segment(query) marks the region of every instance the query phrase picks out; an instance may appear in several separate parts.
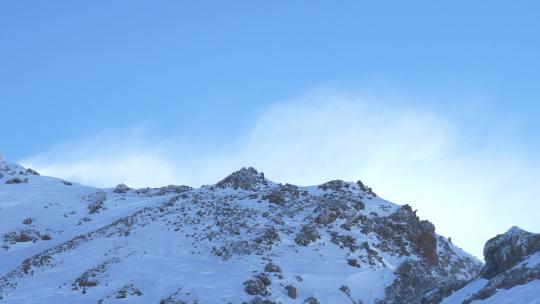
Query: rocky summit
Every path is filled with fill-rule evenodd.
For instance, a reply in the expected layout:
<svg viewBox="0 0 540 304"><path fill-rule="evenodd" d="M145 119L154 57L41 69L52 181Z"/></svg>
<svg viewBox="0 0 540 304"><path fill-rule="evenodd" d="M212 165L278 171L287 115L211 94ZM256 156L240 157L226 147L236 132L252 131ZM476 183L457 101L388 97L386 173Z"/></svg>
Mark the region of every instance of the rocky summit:
<svg viewBox="0 0 540 304"><path fill-rule="evenodd" d="M2 246L0 250L0 303L154 303L158 304L217 303L358 303L507 303L492 301L514 296L512 303L537 303L540 296L540 236L515 228L489 241L485 251L485 264L465 252L437 233L433 223L420 219L409 205L399 205L386 201L361 182L330 181L321 185L305 187L272 182L254 168L243 168L213 185L196 188L185 186L133 189L123 184L107 189L99 189L56 178L39 175L36 171L14 164L1 163L0 168L0 230ZM528 291L525 301L520 300L523 290Z"/></svg>

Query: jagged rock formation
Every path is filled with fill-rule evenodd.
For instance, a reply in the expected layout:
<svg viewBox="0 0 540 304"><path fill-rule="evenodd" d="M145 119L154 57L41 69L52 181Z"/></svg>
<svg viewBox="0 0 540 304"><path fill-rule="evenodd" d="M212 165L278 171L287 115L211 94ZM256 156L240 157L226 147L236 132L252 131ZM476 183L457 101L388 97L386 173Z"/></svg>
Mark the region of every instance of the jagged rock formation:
<svg viewBox="0 0 540 304"><path fill-rule="evenodd" d="M409 205L400 206L384 200L361 182L353 183L336 180L318 186L306 187L274 183L252 168L241 169L215 184L195 189L185 186L170 186L159 188L132 189L123 184L111 189L98 189L39 175L17 165L3 164L0 171L0 231L4 240L0 258L0 303L119 303L123 301L134 303L436 303L453 291L479 275L482 263L464 252L436 233L434 225L419 218ZM27 183L5 183L14 178L27 179ZM24 242L18 237L22 232L28 235Z"/></svg>
<svg viewBox="0 0 540 304"><path fill-rule="evenodd" d="M540 303L540 234L536 234L525 231L517 227L512 227L510 230L489 240L486 244L484 250L485 264L481 272L481 276L447 298L442 302L449 304L457 303L464 304L488 301L492 303L517 303Z"/></svg>
<svg viewBox="0 0 540 304"><path fill-rule="evenodd" d="M484 249L485 265L482 271L482 276L487 279L491 279L520 263L527 257L532 254L540 251L540 234L535 234L527 232L519 228L514 226L507 232L505 234L499 235L489 240L486 244Z"/></svg>

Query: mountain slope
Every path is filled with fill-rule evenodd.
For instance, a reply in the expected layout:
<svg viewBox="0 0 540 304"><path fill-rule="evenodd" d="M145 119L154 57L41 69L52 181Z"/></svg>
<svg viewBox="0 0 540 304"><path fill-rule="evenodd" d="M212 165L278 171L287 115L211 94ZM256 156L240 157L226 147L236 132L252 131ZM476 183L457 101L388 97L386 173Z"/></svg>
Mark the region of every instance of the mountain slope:
<svg viewBox="0 0 540 304"><path fill-rule="evenodd" d="M484 254L486 263L481 272L481 276L447 298L442 303L448 304L491 303L501 304L505 303L512 304L525 304L540 303L540 234L536 234L525 231L517 227L512 227L510 230L489 240L486 244Z"/></svg>
<svg viewBox="0 0 540 304"><path fill-rule="evenodd" d="M306 187L274 183L252 168L245 168L233 173L214 185L194 189L184 186L171 186L154 189L130 189L123 184L111 189L98 189L43 176L14 164L4 164L0 168L0 232L3 236L3 248L0 253L0 303L358 303L428 303L442 300L445 294L464 285L479 274L482 264L436 233L433 224L420 220L409 205L400 206L381 199L361 182L351 183L336 180L318 186Z"/></svg>

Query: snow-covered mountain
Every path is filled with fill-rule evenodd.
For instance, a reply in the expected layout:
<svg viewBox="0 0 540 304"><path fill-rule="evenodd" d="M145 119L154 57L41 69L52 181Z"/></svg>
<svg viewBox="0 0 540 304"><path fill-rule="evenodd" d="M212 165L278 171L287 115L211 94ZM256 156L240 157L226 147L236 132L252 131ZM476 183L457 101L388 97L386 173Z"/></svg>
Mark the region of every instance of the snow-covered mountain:
<svg viewBox="0 0 540 304"><path fill-rule="evenodd" d="M99 189L45 176L15 164L1 163L0 168L0 233L3 243L0 252L0 303L266 303L456 303L482 301L503 297L517 288L540 288L539 271L538 236L515 229L488 242L485 265L436 233L433 223L419 219L409 205L400 206L382 199L360 181L355 183L334 180L318 186L304 187L274 183L252 168L243 168L215 184L196 189L186 186L168 186L160 188L131 189L123 184L111 189ZM513 286L501 284L511 279Z"/></svg>
<svg viewBox="0 0 540 304"><path fill-rule="evenodd" d="M503 304L529 303L540 303L540 235L527 232L517 227L513 227L507 232L490 239L484 249L485 263L480 276L442 302L446 304L491 303Z"/></svg>

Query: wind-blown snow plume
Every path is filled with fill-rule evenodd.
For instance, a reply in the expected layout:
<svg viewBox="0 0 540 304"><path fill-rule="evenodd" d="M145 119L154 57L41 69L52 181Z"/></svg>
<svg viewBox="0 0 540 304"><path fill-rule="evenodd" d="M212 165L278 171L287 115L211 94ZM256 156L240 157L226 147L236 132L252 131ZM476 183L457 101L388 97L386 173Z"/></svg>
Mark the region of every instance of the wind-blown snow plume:
<svg viewBox="0 0 540 304"><path fill-rule="evenodd" d="M492 142L474 134L449 116L423 109L398 107L378 97L341 94L316 91L271 107L258 118L252 129L241 137L240 144L230 149L184 149L189 145L180 138L166 139L142 132L106 132L90 140L59 146L46 153L25 159L21 162L47 174L68 178L88 184L103 186L124 182L133 186L154 186L168 184L188 184L194 186L215 182L215 178L242 166L256 166L276 180L286 180L302 185L315 184L334 178L361 179L366 181L383 196L394 201L410 203L421 211L420 215L432 219L442 233L447 234L477 256L481 256L481 244L498 231L506 229L518 221L525 229L540 230L540 226L532 215L540 213L540 206L534 204L536 189L540 188L540 167L536 161L524 157L508 142ZM469 145L470 137L474 137L474 148Z"/></svg>

